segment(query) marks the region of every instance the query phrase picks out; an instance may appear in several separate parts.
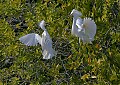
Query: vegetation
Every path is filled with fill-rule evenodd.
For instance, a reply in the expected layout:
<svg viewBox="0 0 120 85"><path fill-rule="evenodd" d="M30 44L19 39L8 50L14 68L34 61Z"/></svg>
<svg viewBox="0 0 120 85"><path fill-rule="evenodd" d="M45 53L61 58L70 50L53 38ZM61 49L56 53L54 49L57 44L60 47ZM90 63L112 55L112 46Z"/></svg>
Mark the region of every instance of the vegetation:
<svg viewBox="0 0 120 85"><path fill-rule="evenodd" d="M58 85L120 85L120 4L119 0L61 0L6 0L0 0L0 85ZM69 15L73 8L79 10L83 15L83 17L91 17L96 22L97 26L97 33L93 42L93 44L84 44L81 42L79 48L78 42L78 38L71 35L72 19ZM49 25L47 29L53 41L53 48L58 52L57 56L49 60L43 60L41 52L41 46L28 47L22 44L18 39L22 36L34 32L40 34L43 32L38 26L38 24L41 20L45 20Z"/></svg>

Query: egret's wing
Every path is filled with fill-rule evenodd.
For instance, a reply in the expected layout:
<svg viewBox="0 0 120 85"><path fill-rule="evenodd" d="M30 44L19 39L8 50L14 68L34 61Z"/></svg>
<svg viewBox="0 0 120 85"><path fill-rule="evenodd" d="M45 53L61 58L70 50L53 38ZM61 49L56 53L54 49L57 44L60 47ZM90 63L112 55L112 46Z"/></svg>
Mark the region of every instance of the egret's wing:
<svg viewBox="0 0 120 85"><path fill-rule="evenodd" d="M96 26L95 22L90 18L84 18L83 25L85 29L85 34L89 36L90 39L94 40L94 35L95 37L97 27Z"/></svg>
<svg viewBox="0 0 120 85"><path fill-rule="evenodd" d="M90 37L83 32L85 31L79 31L79 43L81 39L83 42L84 43L91 43L91 41L94 41L90 38L88 38Z"/></svg>
<svg viewBox="0 0 120 85"><path fill-rule="evenodd" d="M40 36L38 38L38 34L32 33L30 34L28 34L18 39L22 42L22 43L28 46L33 46L37 45L37 44L40 40L38 42L38 39L41 39Z"/></svg>
<svg viewBox="0 0 120 85"><path fill-rule="evenodd" d="M87 43L93 43L91 42L92 40L88 37L90 36L84 35L82 39L82 40L84 44Z"/></svg>
<svg viewBox="0 0 120 85"><path fill-rule="evenodd" d="M81 28L83 21L81 18L79 18L76 20L76 24L77 26L79 31L82 30L82 26Z"/></svg>
<svg viewBox="0 0 120 85"><path fill-rule="evenodd" d="M35 33L35 37L39 44L41 45L41 41L42 39L40 35L36 34Z"/></svg>

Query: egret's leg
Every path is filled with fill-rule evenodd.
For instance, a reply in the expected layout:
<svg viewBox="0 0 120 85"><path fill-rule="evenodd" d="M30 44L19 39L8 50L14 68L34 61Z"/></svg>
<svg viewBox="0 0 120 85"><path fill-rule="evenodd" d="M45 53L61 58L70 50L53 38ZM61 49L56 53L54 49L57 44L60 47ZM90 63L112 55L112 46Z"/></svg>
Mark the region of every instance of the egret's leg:
<svg viewBox="0 0 120 85"><path fill-rule="evenodd" d="M78 53L80 50L80 38L78 36Z"/></svg>

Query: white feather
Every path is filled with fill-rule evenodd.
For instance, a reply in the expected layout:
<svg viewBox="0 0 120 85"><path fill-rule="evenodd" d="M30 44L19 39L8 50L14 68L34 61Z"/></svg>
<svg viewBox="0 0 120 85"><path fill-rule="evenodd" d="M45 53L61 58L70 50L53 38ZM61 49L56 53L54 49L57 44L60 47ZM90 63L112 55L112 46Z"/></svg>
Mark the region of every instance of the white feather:
<svg viewBox="0 0 120 85"><path fill-rule="evenodd" d="M77 26L79 31L83 30L82 29L81 24L82 26L83 20L81 18L77 18L76 23Z"/></svg>
<svg viewBox="0 0 120 85"><path fill-rule="evenodd" d="M44 30L43 34L42 32L42 37L39 35L34 33L28 34L18 39L21 41L21 42L28 46L34 46L38 44L39 42L40 46L41 44L42 50L43 59L49 59L53 57L54 55L55 57L56 52L55 51L52 47L52 41L50 37L50 36L45 28L45 21L43 20L39 23L39 27L40 26L42 30Z"/></svg>
<svg viewBox="0 0 120 85"><path fill-rule="evenodd" d="M75 18L76 17L82 16L82 13L77 10L73 9L71 13L71 16L72 14Z"/></svg>
<svg viewBox="0 0 120 85"><path fill-rule="evenodd" d="M36 34L35 33L35 37L39 44L41 45L41 41L42 39L40 35Z"/></svg>
<svg viewBox="0 0 120 85"><path fill-rule="evenodd" d="M43 52L42 51L43 59L49 59L53 57L54 55L55 57L55 51L52 47L52 41L49 34L45 28L45 22L46 21L42 20L39 25L44 31L42 34L41 45Z"/></svg>
<svg viewBox="0 0 120 85"><path fill-rule="evenodd" d="M39 24L39 28L40 26L42 30L43 28L44 32L46 30L45 27L45 21L43 19Z"/></svg>
<svg viewBox="0 0 120 85"><path fill-rule="evenodd" d="M73 9L71 13L72 16L73 14L73 20L72 29L71 33L74 35L75 35L80 38L79 41L80 41L80 39L84 42L82 43L92 43L90 42L94 40L94 35L95 37L97 27L96 26L95 22L90 18L84 18L83 20L80 18L78 17L82 15L81 13L74 9Z"/></svg>
<svg viewBox="0 0 120 85"><path fill-rule="evenodd" d="M41 44L43 51L42 55L43 53L43 59L49 59L53 57L54 55L55 57L55 52L53 48L52 47L52 41L47 31L44 31L42 34L42 43Z"/></svg>
<svg viewBox="0 0 120 85"><path fill-rule="evenodd" d="M41 41L41 37L37 34L33 33L29 33L31 34L28 34L18 39L22 42L22 43L28 46L36 46L38 43L39 42Z"/></svg>
<svg viewBox="0 0 120 85"><path fill-rule="evenodd" d="M96 33L96 28L97 30L95 22L90 18L84 18L83 25L85 30L85 34L89 36L90 40L91 38L93 42L94 38L94 37Z"/></svg>
<svg viewBox="0 0 120 85"><path fill-rule="evenodd" d="M43 59L51 59L54 55L55 57L55 51L52 49L49 50L49 51L45 49L44 49L42 53L43 57Z"/></svg>

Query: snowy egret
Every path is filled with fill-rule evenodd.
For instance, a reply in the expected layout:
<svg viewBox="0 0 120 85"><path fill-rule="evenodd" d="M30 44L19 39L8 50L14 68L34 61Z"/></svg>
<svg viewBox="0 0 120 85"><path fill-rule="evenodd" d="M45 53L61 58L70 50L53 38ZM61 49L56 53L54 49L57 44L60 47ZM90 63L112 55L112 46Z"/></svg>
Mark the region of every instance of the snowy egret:
<svg viewBox="0 0 120 85"><path fill-rule="evenodd" d="M34 46L38 44L39 42L40 46L41 44L42 50L43 59L49 59L53 57L54 55L55 57L55 51L52 47L52 41L49 34L48 33L45 27L45 21L43 20L39 23L39 27L40 26L42 30L44 30L43 34L42 32L42 37L39 35L35 33L31 33L24 36L18 39L22 42L22 43L28 46Z"/></svg>
<svg viewBox="0 0 120 85"><path fill-rule="evenodd" d="M95 40L94 39L95 33L96 35L96 30L97 28L95 23L94 20L90 19L92 18L87 18L81 19L80 16L82 16L82 13L77 10L73 9L71 13L72 16L73 14L73 20L72 29L71 33L76 36L79 37L79 41L80 39L84 42L82 43L93 43L91 41Z"/></svg>

